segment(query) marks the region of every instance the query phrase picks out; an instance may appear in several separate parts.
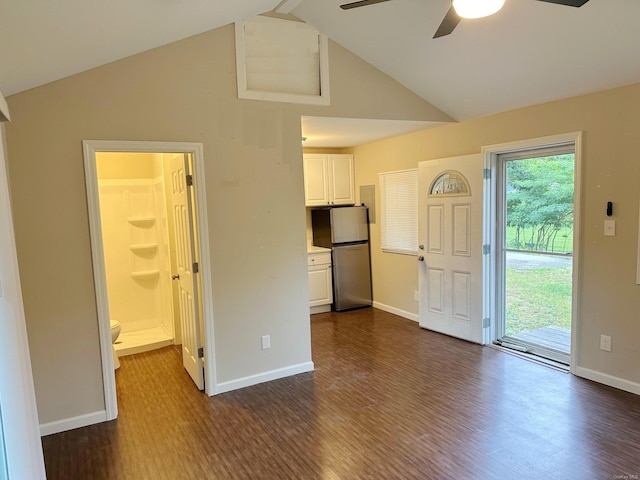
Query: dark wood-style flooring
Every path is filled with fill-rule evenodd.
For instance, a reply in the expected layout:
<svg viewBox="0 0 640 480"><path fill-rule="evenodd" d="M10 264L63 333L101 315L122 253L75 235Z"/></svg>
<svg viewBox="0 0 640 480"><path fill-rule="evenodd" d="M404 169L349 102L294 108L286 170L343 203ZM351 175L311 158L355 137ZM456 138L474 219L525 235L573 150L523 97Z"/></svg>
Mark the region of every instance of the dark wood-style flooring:
<svg viewBox="0 0 640 480"><path fill-rule="evenodd" d="M350 312L313 315L312 323L314 371L209 398L196 390L181 366L181 358L174 347L121 358L122 367L117 373L119 416L118 420L45 437L43 441L48 479L334 479L637 479L640 474L640 397L578 378L488 347L482 347L421 329L414 323L373 308Z"/></svg>

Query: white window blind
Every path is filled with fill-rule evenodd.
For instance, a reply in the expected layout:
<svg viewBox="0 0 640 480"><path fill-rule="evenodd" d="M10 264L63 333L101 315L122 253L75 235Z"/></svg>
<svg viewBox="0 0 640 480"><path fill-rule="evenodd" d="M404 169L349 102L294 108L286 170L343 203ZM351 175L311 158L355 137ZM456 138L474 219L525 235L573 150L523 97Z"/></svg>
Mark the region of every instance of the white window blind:
<svg viewBox="0 0 640 480"><path fill-rule="evenodd" d="M418 169L380 173L379 178L381 197L381 246L383 251L388 252L412 255L417 254L418 234Z"/></svg>

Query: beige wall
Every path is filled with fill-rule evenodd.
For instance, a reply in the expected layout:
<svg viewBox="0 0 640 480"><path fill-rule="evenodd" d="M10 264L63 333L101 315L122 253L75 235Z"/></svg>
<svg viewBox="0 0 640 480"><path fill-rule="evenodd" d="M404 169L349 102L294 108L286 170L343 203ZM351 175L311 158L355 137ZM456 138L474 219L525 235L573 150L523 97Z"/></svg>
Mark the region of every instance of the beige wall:
<svg viewBox="0 0 640 480"><path fill-rule="evenodd" d="M447 121L447 116L334 43L330 43L331 107L315 107L237 100L236 95L234 28L227 26L9 97L13 120L7 131L20 272L24 281L24 297L39 413L41 424L101 411L105 408L103 393L81 141L85 139L181 141L203 142L204 150L213 293L217 382L222 384L311 361L300 118L301 114L408 120ZM271 334L272 349L260 350L260 335Z"/></svg>
<svg viewBox="0 0 640 480"><path fill-rule="evenodd" d="M541 105L427 130L374 143L355 148L356 185L375 184L379 195L378 172L418 167L420 161L480 152L482 146L575 131L584 131L583 193L580 247L581 282L579 286L578 363L580 367L636 384L634 388L640 387L640 370L637 365L640 358L640 323L637 318L640 307L640 286L635 284L638 237L638 212L640 177L637 142L640 119L640 83L636 85ZM380 224L371 225L374 301L417 315L417 304L413 299L413 291L417 289L417 271L415 257L383 253L380 249ZM613 201L616 237L603 237L606 201ZM612 353L599 350L600 334L612 335Z"/></svg>

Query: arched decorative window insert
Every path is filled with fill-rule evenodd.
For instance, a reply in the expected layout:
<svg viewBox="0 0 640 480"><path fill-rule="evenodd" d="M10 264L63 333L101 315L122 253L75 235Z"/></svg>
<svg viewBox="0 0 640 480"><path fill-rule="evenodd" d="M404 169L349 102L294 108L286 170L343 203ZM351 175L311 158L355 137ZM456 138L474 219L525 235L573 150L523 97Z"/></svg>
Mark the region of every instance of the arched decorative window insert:
<svg viewBox="0 0 640 480"><path fill-rule="evenodd" d="M450 171L446 171L441 174L433 181L429 190L429 196L463 196L470 195L470 187L465 177L459 172L451 170Z"/></svg>

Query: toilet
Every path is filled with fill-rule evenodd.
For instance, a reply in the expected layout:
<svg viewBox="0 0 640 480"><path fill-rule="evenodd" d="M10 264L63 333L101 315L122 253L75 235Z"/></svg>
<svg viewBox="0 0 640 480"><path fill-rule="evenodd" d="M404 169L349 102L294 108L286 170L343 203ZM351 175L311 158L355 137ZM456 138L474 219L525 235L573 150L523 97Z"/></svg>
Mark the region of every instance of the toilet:
<svg viewBox="0 0 640 480"><path fill-rule="evenodd" d="M110 324L112 343L113 352L114 368L117 369L120 367L120 364L115 347L115 343L121 331L121 326L119 322L115 320L110 320Z"/></svg>

